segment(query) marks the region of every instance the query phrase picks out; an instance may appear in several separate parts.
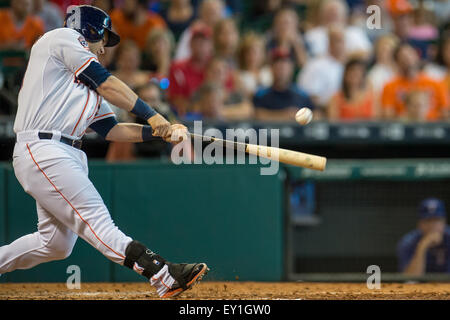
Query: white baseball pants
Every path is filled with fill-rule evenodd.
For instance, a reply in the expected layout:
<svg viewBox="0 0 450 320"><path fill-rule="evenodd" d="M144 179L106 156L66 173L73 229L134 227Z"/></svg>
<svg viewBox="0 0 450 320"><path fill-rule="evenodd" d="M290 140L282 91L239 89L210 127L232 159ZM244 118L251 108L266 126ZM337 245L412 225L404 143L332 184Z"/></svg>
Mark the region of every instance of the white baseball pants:
<svg viewBox="0 0 450 320"><path fill-rule="evenodd" d="M125 256L125 249L132 239L120 231L114 223L101 197L88 177L88 171L87 158L84 152L58 141L60 137L60 132L54 132L53 140L38 140L37 131L25 131L17 134L17 142L14 149L13 160L13 165L16 177L26 192L30 194L36 201L38 220L38 231L24 236L7 245L0 247L0 274L19 269L28 269L41 263L65 258L69 256L78 236L85 240L113 262L123 264Z"/></svg>

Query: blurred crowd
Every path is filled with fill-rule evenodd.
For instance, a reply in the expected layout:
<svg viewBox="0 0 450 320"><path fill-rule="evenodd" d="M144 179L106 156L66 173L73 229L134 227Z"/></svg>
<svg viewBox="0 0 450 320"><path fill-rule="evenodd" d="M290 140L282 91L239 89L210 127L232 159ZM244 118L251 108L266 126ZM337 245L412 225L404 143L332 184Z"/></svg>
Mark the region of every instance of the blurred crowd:
<svg viewBox="0 0 450 320"><path fill-rule="evenodd" d="M114 28L122 38L120 46L109 48L100 60L112 73L130 86L146 101L171 120L190 120L211 119L221 121L246 120L279 121L293 121L296 111L303 106L313 109L315 119L334 121L367 121L392 120L416 122L431 121L446 121L450 116L450 0L197 0L0 0L0 20L2 24L0 31L0 114L14 114L17 95L30 49L36 39L47 31L62 26L65 9L72 4L89 4L97 6L110 14ZM127 114L119 114L120 119L129 121Z"/></svg>

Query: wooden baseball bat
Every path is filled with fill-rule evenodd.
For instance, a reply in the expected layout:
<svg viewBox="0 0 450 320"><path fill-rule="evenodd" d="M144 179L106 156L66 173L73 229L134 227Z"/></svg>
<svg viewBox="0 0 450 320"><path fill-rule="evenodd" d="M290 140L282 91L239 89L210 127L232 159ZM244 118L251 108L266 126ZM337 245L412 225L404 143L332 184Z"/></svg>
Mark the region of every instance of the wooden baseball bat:
<svg viewBox="0 0 450 320"><path fill-rule="evenodd" d="M237 149L240 145L246 153L251 154L273 160L292 165L306 168L321 171L325 170L327 160L325 157L279 148L259 145L237 142L226 140L190 133L191 138L198 138L204 141L217 142L221 142L225 147Z"/></svg>

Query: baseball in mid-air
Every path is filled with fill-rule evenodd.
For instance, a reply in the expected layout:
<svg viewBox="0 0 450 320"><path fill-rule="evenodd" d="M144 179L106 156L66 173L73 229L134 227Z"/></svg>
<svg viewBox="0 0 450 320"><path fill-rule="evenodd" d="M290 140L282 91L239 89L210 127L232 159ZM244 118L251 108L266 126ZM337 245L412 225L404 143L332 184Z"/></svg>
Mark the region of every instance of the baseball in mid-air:
<svg viewBox="0 0 450 320"><path fill-rule="evenodd" d="M311 122L313 115L312 111L309 108L305 107L304 107L299 110L298 111L295 116L295 120L301 125L305 125Z"/></svg>

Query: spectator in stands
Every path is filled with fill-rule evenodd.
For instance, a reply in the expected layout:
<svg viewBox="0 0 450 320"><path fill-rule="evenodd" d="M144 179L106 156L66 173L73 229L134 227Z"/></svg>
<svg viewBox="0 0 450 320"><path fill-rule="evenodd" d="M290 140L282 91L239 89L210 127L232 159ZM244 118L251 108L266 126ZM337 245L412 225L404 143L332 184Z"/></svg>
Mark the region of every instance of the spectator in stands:
<svg viewBox="0 0 450 320"><path fill-rule="evenodd" d="M64 15L60 8L55 4L46 0L33 0L33 14L41 18L44 23L45 27L45 32L58 28L63 27Z"/></svg>
<svg viewBox="0 0 450 320"><path fill-rule="evenodd" d="M212 30L206 25L202 24L198 24L191 30L192 35L190 42L191 46L190 50L191 54L190 58L178 62L172 63L169 73L169 78L170 84L168 92L170 101L180 116L182 116L189 110L192 96L196 90L202 83L205 77L206 69L213 52L212 35Z"/></svg>
<svg viewBox="0 0 450 320"><path fill-rule="evenodd" d="M223 0L203 0L200 5L198 10L199 14L198 19L191 24L190 27L183 32L178 42L174 58L175 62L189 58L191 55L190 40L192 36L192 31L198 24L207 26L213 31L217 22L224 17L225 11L225 6Z"/></svg>
<svg viewBox="0 0 450 320"><path fill-rule="evenodd" d="M151 77L154 77L160 80L169 77L169 71L171 62L171 58L173 54L174 42L173 36L169 30L161 29L157 28L152 30L148 38L145 49L143 53L144 59L143 64L143 68L151 71Z"/></svg>
<svg viewBox="0 0 450 320"><path fill-rule="evenodd" d="M433 8L437 23L439 25L442 23L448 22L450 15L450 2L447 0L434 0L432 9Z"/></svg>
<svg viewBox="0 0 450 320"><path fill-rule="evenodd" d="M30 49L36 40L44 33L45 29L43 21L38 17L31 15L32 9L32 0L11 0L10 8L0 10L0 20L2 23L0 30L0 49Z"/></svg>
<svg viewBox="0 0 450 320"><path fill-rule="evenodd" d="M195 105L192 112L188 113L185 118L185 119L190 121L206 119L207 120L224 120L221 114L223 109L225 108L225 89L220 83L207 82L201 86L198 90Z"/></svg>
<svg viewBox="0 0 450 320"><path fill-rule="evenodd" d="M421 58L429 58L432 53L431 50L435 41L438 37L439 33L438 30L437 25L434 25L435 18L432 11L425 6L424 1L419 1L418 6L414 10L412 14L413 16L413 23L408 33L408 42L411 44L419 51Z"/></svg>
<svg viewBox="0 0 450 320"><path fill-rule="evenodd" d="M50 0L54 3L58 5L63 12L71 5L80 5L85 4L86 0Z"/></svg>
<svg viewBox="0 0 450 320"><path fill-rule="evenodd" d="M302 36L299 31L299 19L295 10L288 8L283 8L278 11L275 16L271 32L268 37L267 47L269 52L276 48L280 48L290 51L291 57L299 68L305 64L307 57Z"/></svg>
<svg viewBox="0 0 450 320"><path fill-rule="evenodd" d="M265 45L264 38L254 33L246 33L242 39L238 51L238 60L239 66L238 81L243 91L248 97L252 97L259 87L268 87L272 85L272 74L269 66L265 65Z"/></svg>
<svg viewBox="0 0 450 320"><path fill-rule="evenodd" d="M369 121L378 119L379 114L375 99L374 92L370 85L367 84L366 77L367 66L366 61L358 58L354 58L349 60L346 64L343 76L341 89L332 99L328 111L328 119L331 121Z"/></svg>
<svg viewBox="0 0 450 320"><path fill-rule="evenodd" d="M435 40L438 36L438 31L437 26L432 23L434 17L432 11L428 10L425 5L424 1L418 1L418 8L414 9L413 18L414 23L408 34L410 38L418 40L427 41Z"/></svg>
<svg viewBox="0 0 450 320"><path fill-rule="evenodd" d="M445 77L447 73L447 69L445 59L446 54L448 54L450 58L450 53L445 52L450 50L450 31L442 33L437 44L438 46L435 59L433 60L428 60L424 61L425 65L423 67L423 71L429 76L434 79L438 81L442 81L444 77Z"/></svg>
<svg viewBox="0 0 450 320"><path fill-rule="evenodd" d="M450 95L450 31L446 31L448 32L444 32L439 42L438 52L437 54L436 63L430 63L425 67L425 71L427 75L438 81L442 83L447 93L448 98Z"/></svg>
<svg viewBox="0 0 450 320"><path fill-rule="evenodd" d="M194 111L188 114L185 119L190 121L203 119L224 121L237 120L244 120L250 118L253 114L253 110L251 104L247 101L237 104L233 104L227 103L227 96L226 89L220 83L212 82L205 82L198 90L196 96L195 105L193 109Z"/></svg>
<svg viewBox="0 0 450 320"><path fill-rule="evenodd" d="M193 6L190 0L173 0L169 2L168 7L161 13L167 24L174 36L176 41L180 38L181 34L188 28L195 18L195 11Z"/></svg>
<svg viewBox="0 0 450 320"><path fill-rule="evenodd" d="M253 104L255 107L255 113L256 119L266 121L294 121L295 115L299 108L304 107L308 107L314 111L314 104L305 92L299 89L293 81L294 63L291 58L290 52L281 48L276 48L271 54L271 63L273 78L273 83L271 87L259 90L255 95L253 99Z"/></svg>
<svg viewBox="0 0 450 320"><path fill-rule="evenodd" d="M414 230L405 235L400 241L397 248L397 253L399 264L399 271L407 275L414 276L421 276L427 273L450 273L450 227L446 225L446 212L444 204L441 200L434 198L429 198L422 201L419 207L419 218L416 231Z"/></svg>
<svg viewBox="0 0 450 320"><path fill-rule="evenodd" d="M428 100L427 93L423 91L412 91L405 95L405 109L406 107L405 115L400 119L409 122L415 122L413 123L421 122L425 122L427 114L428 108Z"/></svg>
<svg viewBox="0 0 450 320"><path fill-rule="evenodd" d="M319 15L319 25L307 31L305 35L305 39L310 55L314 57L324 55L328 52L328 30L330 26L339 26L343 29L345 42L345 53L350 54L360 53L369 57L372 50L372 46L364 29L354 26L348 25L348 6L344 0L324 0L320 8Z"/></svg>
<svg viewBox="0 0 450 320"><path fill-rule="evenodd" d="M344 67L344 62L346 57L345 52L345 42L343 29L338 26L334 27L330 27L328 32L329 36L329 47L328 45L329 54L310 59L298 75L297 80L297 84L309 95L310 95L316 105L322 109L326 108L332 96L340 89Z"/></svg>
<svg viewBox="0 0 450 320"><path fill-rule="evenodd" d="M253 107L251 103L236 84L237 81L226 60L220 57L215 57L210 60L207 69L205 79L203 84L218 84L221 90L220 94L223 99L222 104L227 108L220 108L220 118L225 119L249 119L253 114ZM214 94L219 94L218 90L214 90Z"/></svg>
<svg viewBox="0 0 450 320"><path fill-rule="evenodd" d="M132 40L126 40L121 43L116 52L116 65L117 69L114 73L115 76L127 84L131 88L135 88L140 86L149 81L149 73L140 69L141 59L139 48L137 46Z"/></svg>
<svg viewBox="0 0 450 320"><path fill-rule="evenodd" d="M248 15L244 17L244 22L249 28L258 32L264 32L270 29L273 24L273 21L276 14L281 8L283 4L283 0L254 0L249 10Z"/></svg>
<svg viewBox="0 0 450 320"><path fill-rule="evenodd" d="M124 0L121 8L116 8L112 10L111 15L112 24L123 41L129 39L135 41L141 51L144 49L148 35L153 28L166 28L166 23L158 14L150 12L147 8L148 0Z"/></svg>
<svg viewBox="0 0 450 320"><path fill-rule="evenodd" d="M393 27L393 23L390 15L387 8L386 0L359 0L360 4L352 13L350 24L357 26L362 29L364 29L367 35L371 42L375 42L379 37L387 35L392 33ZM376 6L378 8L377 11L371 11L369 21L368 18L368 14L367 10L372 6ZM379 23L378 27L372 28L368 28L368 22L373 23ZM378 18L372 14L380 12ZM372 20L372 17L377 19Z"/></svg>
<svg viewBox="0 0 450 320"><path fill-rule="evenodd" d="M177 117L171 109L169 105L163 100L162 93L159 83L156 81L149 81L144 84L136 89L136 92L140 98L162 115L171 123L177 121Z"/></svg>
<svg viewBox="0 0 450 320"><path fill-rule="evenodd" d="M375 91L377 95L381 93L386 83L394 77L396 73L396 66L393 57L393 53L398 43L398 39L393 35L385 35L378 38L375 47L375 62L369 71L367 76L368 78L368 83L372 86Z"/></svg>
<svg viewBox="0 0 450 320"><path fill-rule="evenodd" d="M227 93L231 93L236 89L236 85L234 75L227 62L223 57L214 56L209 62L206 69L204 82L214 82L219 84L223 86Z"/></svg>
<svg viewBox="0 0 450 320"><path fill-rule="evenodd" d="M387 4L389 12L392 18L394 25L393 31L398 38L403 41L409 41L409 34L414 22L413 17L413 8L411 4L410 4L408 0L388 0Z"/></svg>
<svg viewBox="0 0 450 320"><path fill-rule="evenodd" d="M229 66L233 69L237 68L236 54L239 42L239 32L235 23L233 19L227 18L228 19L223 19L217 22L214 28L214 55L223 59L225 59Z"/></svg>
<svg viewBox="0 0 450 320"><path fill-rule="evenodd" d="M93 0L91 5L97 7L101 9L109 14L114 8L114 0Z"/></svg>
<svg viewBox="0 0 450 320"><path fill-rule="evenodd" d="M440 43L439 51L438 56L438 63L445 67L446 70L442 79L442 83L447 93L447 97L450 101L450 32L446 34L445 34L442 39Z"/></svg>
<svg viewBox="0 0 450 320"><path fill-rule="evenodd" d="M423 91L427 93L428 101L427 105L428 109L426 113L426 119L430 121L442 120L448 117L448 104L445 90L442 84L430 78L420 71L420 61L416 50L409 44L402 42L396 48L394 52L394 59L396 63L398 72L397 76L391 81L386 84L383 90L382 97L382 105L384 117L390 119L400 118L404 116L406 111L405 102L406 95L413 91Z"/></svg>

